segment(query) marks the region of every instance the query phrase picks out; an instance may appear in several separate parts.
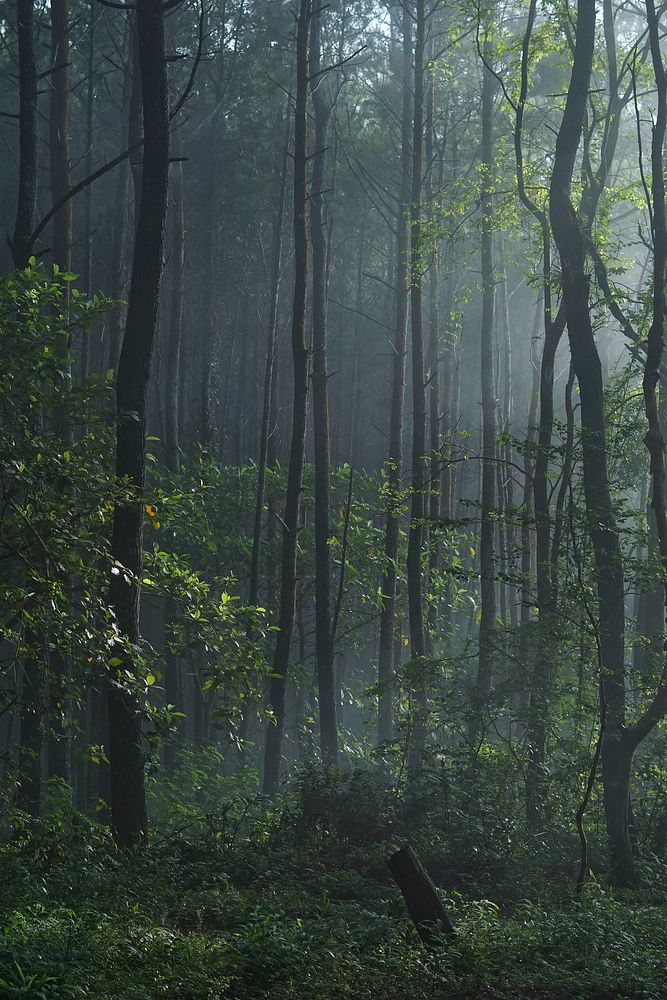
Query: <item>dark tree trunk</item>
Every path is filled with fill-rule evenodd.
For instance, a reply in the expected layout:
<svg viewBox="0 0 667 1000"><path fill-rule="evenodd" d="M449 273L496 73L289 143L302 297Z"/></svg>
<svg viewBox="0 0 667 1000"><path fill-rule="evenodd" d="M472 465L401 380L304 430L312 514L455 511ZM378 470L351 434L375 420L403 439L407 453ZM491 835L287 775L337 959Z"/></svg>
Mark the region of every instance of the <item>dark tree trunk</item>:
<svg viewBox="0 0 667 1000"><path fill-rule="evenodd" d="M429 535L430 542L428 579L430 583L440 570L440 528L441 498L439 482L442 463L440 355L441 339L439 300L440 284L440 253L438 240L435 239L430 258L429 283L429 337L428 360L428 397L430 444L429 481L430 496L428 501ZM429 221L434 215L435 186L434 182L435 168L434 152L436 145L436 73L430 69L426 108L425 152L428 178ZM431 600L428 605L426 642L429 655L433 653L433 638L437 632L440 610L437 600Z"/></svg>
<svg viewBox="0 0 667 1000"><path fill-rule="evenodd" d="M69 0L51 0L51 62L50 83L51 103L49 119L49 140L51 192L53 203L57 204L67 193L70 187L69 116ZM52 260L64 271L69 271L71 267L72 220L73 199L69 198L54 216L52 226Z"/></svg>
<svg viewBox="0 0 667 1000"><path fill-rule="evenodd" d="M632 873L632 854L627 821L630 771L632 758L625 745L624 596L622 556L610 491L607 461L602 372L591 321L584 235L571 198L571 186L576 154L581 140L588 98L595 42L595 0L579 0L574 59L563 120L558 135L550 189L550 214L552 229L561 260L562 284L572 361L580 388L583 476L588 528L595 556L599 622L599 647L602 697L606 707L607 721L602 750L602 769L605 811L615 877L622 882L629 881Z"/></svg>
<svg viewBox="0 0 667 1000"><path fill-rule="evenodd" d="M491 689L493 674L496 624L495 559L495 531L494 514L495 492L496 410L494 364L494 315L495 281L493 254L494 209L493 204L493 105L494 83L490 70L485 66L483 70L482 97L482 188L480 196L482 295L481 343L482 441L481 527L480 540L481 613L479 631L479 657L477 675L473 695L470 731L472 739L476 739L482 728L483 715Z"/></svg>
<svg viewBox="0 0 667 1000"><path fill-rule="evenodd" d="M169 334L165 380L165 464L172 473L177 474L180 468L179 416L180 412L180 393L185 253L185 229L182 164L178 161L173 168L171 207L171 300ZM178 617L178 604L172 597L166 596L164 607L165 641L165 699L167 704L173 706L180 712L184 711L184 686L181 661L171 647L168 632L171 625ZM167 769L173 769L178 748L183 738L183 719L177 718L174 722L170 738L166 743L164 759ZM180 138L177 130L174 140L174 152L177 157L180 153Z"/></svg>
<svg viewBox="0 0 667 1000"><path fill-rule="evenodd" d="M129 207L130 171L124 162L118 166L114 182L114 208L112 226L109 296L116 303L122 296L126 243L126 234L129 227ZM133 46L134 28L130 25L129 31L131 51L126 63L123 86L123 100L121 110L121 129L127 124L127 142L130 147L141 132L140 106L138 126L135 122L136 115L132 101L134 86L134 69ZM108 345L108 354L104 364L105 368L117 372L121 346L122 306L116 305L111 312L109 322Z"/></svg>
<svg viewBox="0 0 667 1000"><path fill-rule="evenodd" d="M248 596L248 603L250 607L259 605L259 592L263 521L266 489L266 474L275 422L274 410L275 406L274 394L276 390L275 378L277 363L277 326L282 260L283 233L288 169L288 153L291 121L288 107L285 117L285 131L281 163L278 207L273 227L269 284L269 310L262 413L258 462L257 482ZM242 752L256 709L254 705L246 705L243 715L240 744ZM270 531L274 514L270 509L269 514ZM248 638L252 637L249 625Z"/></svg>
<svg viewBox="0 0 667 1000"><path fill-rule="evenodd" d="M385 530L385 570L383 574L378 666L379 695L378 712L378 742L389 743L394 736L393 715L394 628L397 582L397 563L399 548L399 520L396 495L401 490L403 466L403 421L405 386L408 297L407 291L408 277L407 259L408 247L407 217L410 201L411 175L410 153L412 116L410 82L412 55L412 19L409 6L406 2L402 7L402 88L401 179L396 227L395 302L389 449L388 458L388 481L390 497Z"/></svg>
<svg viewBox="0 0 667 1000"><path fill-rule="evenodd" d="M407 581L411 655L412 661L426 656L422 578L422 556L424 541L425 492L427 479L426 438L426 406L422 279L422 200L424 133L424 76L425 10L424 0L416 0L415 9L416 28L414 58L413 151L410 220L410 298L411 320L413 429L412 440L412 490L407 561ZM413 687L414 706L412 739L408 760L409 780L412 784L419 778L426 736L427 688L424 664L416 666Z"/></svg>
<svg viewBox="0 0 667 1000"><path fill-rule="evenodd" d="M90 176L93 171L92 151L94 135L95 59L95 35L97 10L95 0L91 0L89 9L88 26L88 44L86 110L85 119L86 124L85 135L86 152L84 161L85 176ZM88 185L84 192L83 254L82 279L83 288L88 295L93 294L93 243L92 220L92 185ZM80 370L80 380L84 384L91 370L91 344L90 333L83 337Z"/></svg>
<svg viewBox="0 0 667 1000"><path fill-rule="evenodd" d="M37 123L37 76L34 31L34 0L17 0L17 25L19 70L19 134L20 152L17 209L11 246L15 268L25 268L32 251L32 239L37 187L38 144Z"/></svg>
<svg viewBox="0 0 667 1000"><path fill-rule="evenodd" d="M529 665L527 740L529 755L526 784L526 818L529 831L536 832L542 825L547 726L553 655L553 630L556 597L551 588L550 569L551 530L549 502L549 472L554 413L554 368L556 353L565 328L565 310L562 306L554 319L552 309L551 231L548 214L533 201L525 186L522 143L524 111L528 93L530 44L537 10L537 0L530 0L527 26L522 45L521 84L514 131L518 192L522 203L535 218L540 228L542 247L542 276L544 341L540 369L540 411L537 448L533 478L536 537L536 570L538 625L537 644Z"/></svg>
<svg viewBox="0 0 667 1000"><path fill-rule="evenodd" d="M57 205L70 189L69 116L69 0L52 0L50 7L51 15L51 70L49 75L51 99L49 125L50 182L52 202ZM71 777L69 737L63 724L66 696L69 683L69 665L61 649L50 651L48 769L49 778L57 777L69 782ZM73 199L68 199L52 219L52 258L54 266L65 272L71 271ZM68 415L62 411L57 414L58 427L66 447L71 440L72 431ZM67 337L62 345L64 366L70 376ZM65 589L71 589L70 580L63 580Z"/></svg>
<svg viewBox="0 0 667 1000"><path fill-rule="evenodd" d="M522 498L521 525L521 554L519 636L519 666L525 672L520 679L519 700L524 718L529 685L527 675L534 651L531 642L531 609L533 601L534 543L533 516L533 495L534 469L533 448L537 437L536 420L539 389L539 366L536 359L534 346L540 325L541 310L540 301L538 297L531 339L531 359L533 371L526 440L523 455L524 482Z"/></svg>
<svg viewBox="0 0 667 1000"><path fill-rule="evenodd" d="M328 252L324 205L325 167L330 111L325 82L321 77L321 30L322 12L319 8L313 13L311 31L311 72L318 84L312 89L315 129L310 215L312 248L312 387L314 436L315 505L315 586L316 648L320 727L320 743L323 763L336 765L338 756L333 638L331 628L330 506L331 472L327 356L327 294Z"/></svg>
<svg viewBox="0 0 667 1000"><path fill-rule="evenodd" d="M137 0L137 28L142 87L144 138L142 187L136 231L127 320L119 364L116 389L117 412L116 475L129 482L136 494L132 500L117 504L113 521L112 554L114 565L123 567L132 575L127 581L122 571L112 574L110 600L123 641L134 645L139 639L139 616L146 454L146 401L156 329L167 202L169 151L168 93L167 86L163 10L159 0ZM122 672L114 672L108 686L112 826L119 845L128 846L147 838L147 828L140 704L132 690L122 685ZM118 652L122 670L137 675L131 652L119 643Z"/></svg>
<svg viewBox="0 0 667 1000"><path fill-rule="evenodd" d="M294 291L292 318L293 398L292 433L283 531L279 623L270 689L270 704L273 715L268 727L265 747L263 789L265 794L274 797L279 786L282 742L285 714L285 694L295 610L297 579L296 565L300 504L304 461L308 380L308 351L306 343L306 307L308 268L307 207L307 111L309 72L309 58L308 54L312 0L300 0L296 46L296 94L294 140Z"/></svg>

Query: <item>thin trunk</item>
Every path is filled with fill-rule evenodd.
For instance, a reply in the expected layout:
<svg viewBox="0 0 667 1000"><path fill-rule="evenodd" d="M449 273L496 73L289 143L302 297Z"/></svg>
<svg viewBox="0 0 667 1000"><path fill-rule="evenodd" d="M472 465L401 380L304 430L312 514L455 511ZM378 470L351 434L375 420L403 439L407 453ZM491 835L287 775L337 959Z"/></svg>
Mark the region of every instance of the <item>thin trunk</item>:
<svg viewBox="0 0 667 1000"><path fill-rule="evenodd" d="M383 574L378 665L379 694L378 703L378 743L389 743L394 737L393 712L393 677L396 664L394 660L394 622L397 586L397 564L400 538L397 494L401 490L403 466L403 421L405 386L408 297L407 287L409 278L407 264L408 240L407 216L410 204L411 170L410 154L412 113L410 87L412 55L412 19L408 3L402 5L402 88L401 177L397 218L395 277L395 305L392 382L388 462L389 505L386 516L385 539L385 569Z"/></svg>
<svg viewBox="0 0 667 1000"><path fill-rule="evenodd" d="M426 635L424 623L422 576L422 556L424 544L425 491L427 483L426 444L426 401L423 321L422 202L424 135L424 84L425 0L416 0L415 7L416 28L414 58L413 153L410 222L410 290L413 412L411 502L407 562L407 581L411 655L412 661L426 656ZM425 745L427 700L425 664L417 664L412 688L415 706L412 745L408 761L409 781L414 782L418 779Z"/></svg>
<svg viewBox="0 0 667 1000"><path fill-rule="evenodd" d="M129 221L129 203L130 171L124 162L117 167L114 185L114 208L112 222L111 258L110 265L111 275L109 294L114 303L118 303L112 308L109 319L108 352L104 365L104 369L117 372L122 342L121 332L123 311L119 301L122 296L124 277L125 244ZM136 138L136 132L140 135L141 123L140 116L138 127L135 120L137 118L132 101L134 87L133 48L131 48L125 69L123 88L123 97L120 117L121 133L127 120L127 141L129 146ZM134 29L130 26L130 46L133 46Z"/></svg>
<svg viewBox="0 0 667 1000"><path fill-rule="evenodd" d="M283 235L288 169L288 151L291 121L288 107L285 117L285 131L281 163L278 208L273 227L271 257L271 269L269 281L269 310L261 428L257 478L257 488L253 528L253 540L250 569L248 603L250 607L259 605L259 593L262 535L266 488L266 474L273 430L272 417L274 410L275 375L277 348L277 326L282 260ZM242 752L248 738L249 728L256 711L254 704L245 706L240 735L240 747ZM248 638L252 637L251 629L248 625ZM269 510L269 519L273 518L273 512Z"/></svg>
<svg viewBox="0 0 667 1000"><path fill-rule="evenodd" d="M20 153L17 207L14 230L11 243L14 265L17 269L26 267L32 251L32 235L36 203L38 156L37 109L37 77L34 30L34 0L17 0L17 24L19 72L19 139Z"/></svg>
<svg viewBox="0 0 667 1000"><path fill-rule="evenodd" d="M69 0L51 0L51 71L49 76L51 93L49 125L50 179L52 200L55 205L65 196L70 187L69 120ZM64 271L71 270L72 212L73 200L69 199L53 217L52 232L52 260Z"/></svg>
<svg viewBox="0 0 667 1000"><path fill-rule="evenodd" d="M310 57L312 77L317 81L311 92L314 111L314 149L310 214L312 249L312 385L314 440L315 507L315 593L316 643L321 749L323 763L333 765L337 764L338 752L334 666L334 653L331 628L330 508L331 472L327 356L327 283L328 261L327 231L324 208L325 166L330 108L321 71L321 33L322 11L318 8L312 16Z"/></svg>
<svg viewBox="0 0 667 1000"><path fill-rule="evenodd" d="M176 476L180 468L179 417L180 409L180 380L182 340L185 254L185 229L182 163L176 162L173 168L173 176L171 206L171 291L170 318L165 381L165 465ZM178 616L178 603L168 595L164 603L165 649L165 702L180 712L184 711L182 664L169 641L168 630ZM170 737L165 745L164 761L168 771L174 768L178 748L183 738L183 719L177 717L172 725ZM180 155L180 137L177 130L174 135L174 156Z"/></svg>
<svg viewBox="0 0 667 1000"><path fill-rule="evenodd" d="M85 135L86 153L84 163L85 176L90 176L93 171L92 149L94 138L95 57L95 34L97 9L95 0L91 0L89 9L88 28L88 46L86 110L86 124ZM93 244L92 221L92 185L88 185L84 192L84 242L82 282L86 294L93 295ZM91 370L91 346L90 333L83 336L80 372L81 383L85 382Z"/></svg>
<svg viewBox="0 0 667 1000"><path fill-rule="evenodd" d="M308 53L311 13L311 0L300 0L296 46L296 92L294 142L294 295L292 317L293 399L292 432L283 533L279 626L275 649L270 690L270 704L273 715L268 727L265 747L263 789L265 794L274 797L278 790L285 711L285 694L295 610L297 583L297 550L300 506L304 460L308 382L308 351L306 343L306 308L308 271L307 204L307 114L309 71L309 57Z"/></svg>
<svg viewBox="0 0 667 1000"><path fill-rule="evenodd" d="M429 565L428 574L429 584L438 575L440 567L440 530L439 526L441 498L439 484L442 455L441 421L440 334L439 290L440 276L440 256L438 239L435 239L430 258L429 281L429 321L430 327L428 357L428 397L430 440L429 485L430 494L428 505L429 527ZM428 178L429 217L433 217L435 193L434 177L435 173L436 121L436 74L432 68L429 73L428 95L426 105L425 155ZM431 655L433 651L433 641L437 630L440 610L436 600L429 600L427 612L427 652Z"/></svg>
<svg viewBox="0 0 667 1000"><path fill-rule="evenodd" d="M494 81L489 68L483 68L482 99L482 187L480 197L481 233L482 305L481 332L482 454L480 558L481 596L481 611L479 631L479 659L473 699L470 732L472 739L477 739L482 729L483 716L491 689L493 675L496 619L494 520L495 487L496 411L494 365L494 316L495 282L493 247L494 212L493 203L493 109Z"/></svg>

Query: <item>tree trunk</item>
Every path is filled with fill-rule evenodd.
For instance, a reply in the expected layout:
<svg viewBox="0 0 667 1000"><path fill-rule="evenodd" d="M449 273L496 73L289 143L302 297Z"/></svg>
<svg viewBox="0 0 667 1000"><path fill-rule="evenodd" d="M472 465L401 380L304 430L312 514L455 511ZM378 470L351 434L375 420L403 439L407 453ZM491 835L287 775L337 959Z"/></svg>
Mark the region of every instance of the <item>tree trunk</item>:
<svg viewBox="0 0 667 1000"><path fill-rule="evenodd" d="M282 152L278 206L273 228L271 255L271 271L269 281L269 311L262 414L257 476L257 485L249 582L248 603L250 607L259 605L259 591L262 535L266 487L266 472L269 461L270 441L275 422L272 416L274 410L275 376L277 345L277 325L282 259L283 230L287 184L288 154L291 120L288 107L285 117L285 132ZM245 705L240 736L241 752L247 739L251 719L256 713L255 705ZM248 637L251 638L251 627L248 625ZM269 520L273 514L269 511Z"/></svg>
<svg viewBox="0 0 667 1000"><path fill-rule="evenodd" d="M607 462L602 372L591 321L584 235L570 196L575 159L581 139L588 98L595 42L595 0L579 0L574 59L563 120L558 134L550 190L550 214L552 229L561 260L562 284L572 361L580 388L583 473L584 492L589 533L594 549L599 622L599 649L602 697L606 707L607 720L602 749L602 770L606 821L615 876L620 882L631 876L632 859L627 820L629 780L623 778L626 758L629 770L632 760L618 750L625 741L624 598L622 553L611 498Z"/></svg>
<svg viewBox="0 0 667 1000"><path fill-rule="evenodd" d="M179 418L180 410L180 380L182 340L185 251L185 230L182 163L175 162L173 169L171 208L171 302L165 385L165 464L172 473L178 474L180 466ZM184 686L180 659L172 650L166 634L165 661L165 699L167 704L175 707L180 712L184 710ZM178 748L183 738L183 719L176 719L169 738L166 743L164 761L168 770L173 769ZM164 605L165 634L177 618L179 610L177 602L168 595ZM180 153L180 138L177 130L174 139L174 152L177 157Z"/></svg>
<svg viewBox="0 0 667 1000"><path fill-rule="evenodd" d="M315 121L312 184L310 203L312 251L312 379L314 442L315 502L315 591L316 647L320 727L320 743L323 763L333 765L337 764L338 746L334 668L334 653L331 626L330 506L331 474L327 355L327 239L324 208L325 165L330 109L324 81L321 77L321 29L322 11L318 8L312 16L310 56L312 77L320 79L311 92Z"/></svg>
<svg viewBox="0 0 667 1000"><path fill-rule="evenodd" d="M407 215L410 203L411 172L410 153L412 117L410 83L412 56L412 18L408 3L402 6L402 91L403 95L401 145L401 177L397 218L395 278L395 306L389 448L388 463L389 506L387 511L385 533L385 569L383 574L378 665L379 694L378 699L378 743L389 743L394 736L393 715L394 628L397 582L397 563L400 539L397 496L402 484L403 458L403 420L405 385L408 300L408 274L407 263L408 241Z"/></svg>
<svg viewBox="0 0 667 1000"><path fill-rule="evenodd" d="M135 492L132 499L117 504L113 520L112 552L113 566L110 601L123 642L118 644L119 671L113 670L108 687L110 737L111 807L113 833L121 846L129 846L147 838L147 828L140 704L132 689L122 685L123 670L137 675L131 651L123 643L136 644L139 639L139 614L146 457L146 401L156 329L168 187L169 143L168 98L166 71L163 8L158 0L137 0L137 28L142 87L144 135L142 187L136 231L127 320L119 364L116 389L117 407L116 473L119 479L128 481ZM132 575L127 581L120 565Z"/></svg>
<svg viewBox="0 0 667 1000"><path fill-rule="evenodd" d="M304 462L308 381L308 351L306 343L306 307L308 270L307 205L307 108L309 73L309 57L308 53L311 13L311 0L300 0L296 46L296 94L294 140L294 293L292 317L293 399L292 433L282 541L282 554L279 629L275 648L270 689L270 705L274 718L269 722L265 747L263 787L264 794L274 797L279 786L282 741L285 713L285 694L295 610L297 579L297 551L300 503Z"/></svg>
<svg viewBox="0 0 667 1000"><path fill-rule="evenodd" d="M53 203L57 204L67 193L70 187L69 120L69 0L51 0L51 62L50 83L51 103L49 119L49 140L51 192ZM52 232L52 258L62 271L69 271L71 267L72 219L73 199L69 199L53 217Z"/></svg>
<svg viewBox="0 0 667 1000"><path fill-rule="evenodd" d="M11 246L14 264L17 269L26 267L32 251L32 235L36 202L38 157L37 110L37 76L34 31L34 0L17 0L17 26L19 69L19 139L20 151L17 208Z"/></svg>
<svg viewBox="0 0 667 1000"><path fill-rule="evenodd" d="M482 442L481 526L480 541L481 613L479 631L479 655L477 675L473 696L470 731L473 742L482 730L483 716L491 689L493 675L496 616L494 522L495 483L496 415L494 364L494 315L495 281L493 253L494 210L493 205L493 103L494 83L490 70L484 65L482 89L482 187L480 196L482 295L481 342Z"/></svg>
<svg viewBox="0 0 667 1000"><path fill-rule="evenodd" d="M416 28L414 58L413 152L410 221L410 288L413 413L411 503L407 561L407 581L411 655L413 661L426 656L422 584L422 555L424 539L425 493L427 479L426 444L426 407L422 280L422 196L424 129L424 75L425 7L424 0L416 0L415 7ZM412 745L408 757L409 783L417 782L421 767L426 735L427 692L424 664L416 665L413 683L414 704Z"/></svg>

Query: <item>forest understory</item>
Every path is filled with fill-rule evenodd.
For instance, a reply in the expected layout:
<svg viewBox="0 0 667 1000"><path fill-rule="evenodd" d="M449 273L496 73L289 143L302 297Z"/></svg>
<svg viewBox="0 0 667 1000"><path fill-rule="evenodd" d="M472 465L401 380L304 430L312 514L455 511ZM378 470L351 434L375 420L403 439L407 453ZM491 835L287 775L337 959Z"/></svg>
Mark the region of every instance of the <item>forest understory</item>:
<svg viewBox="0 0 667 1000"><path fill-rule="evenodd" d="M274 998L427 1000L515 998L521 1000L664 998L667 955L667 901L663 886L665 874L653 857L645 859L637 889L613 894L595 879L578 895L572 888L578 860L576 838L551 839L506 853L442 832L443 797L437 790L408 821L391 789L381 792L367 768L323 778L319 771L305 770L278 805L267 809L252 792L253 774L218 783L211 802L200 801L175 832L155 831L150 850L128 856L115 849L107 829L74 813L62 788L53 790L49 819L2 849L0 988L3 997L120 998L168 997L180 1000ZM392 843L405 839L407 821L410 837L437 884L455 928L455 937L435 937L427 951L419 940L385 862ZM194 772L190 761L175 774L169 793L183 799ZM151 804L159 814L166 806L157 793ZM604 857L602 837L594 853Z"/></svg>

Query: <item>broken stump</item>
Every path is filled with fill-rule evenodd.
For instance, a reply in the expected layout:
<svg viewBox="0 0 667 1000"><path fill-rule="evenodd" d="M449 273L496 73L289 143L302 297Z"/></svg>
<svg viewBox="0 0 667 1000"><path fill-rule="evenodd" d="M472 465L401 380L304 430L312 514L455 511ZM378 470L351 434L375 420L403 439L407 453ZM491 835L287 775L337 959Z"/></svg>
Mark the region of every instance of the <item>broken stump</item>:
<svg viewBox="0 0 667 1000"><path fill-rule="evenodd" d="M404 897L408 910L423 943L428 946L441 934L452 936L456 932L431 880L413 849L408 845L392 855L386 862Z"/></svg>

